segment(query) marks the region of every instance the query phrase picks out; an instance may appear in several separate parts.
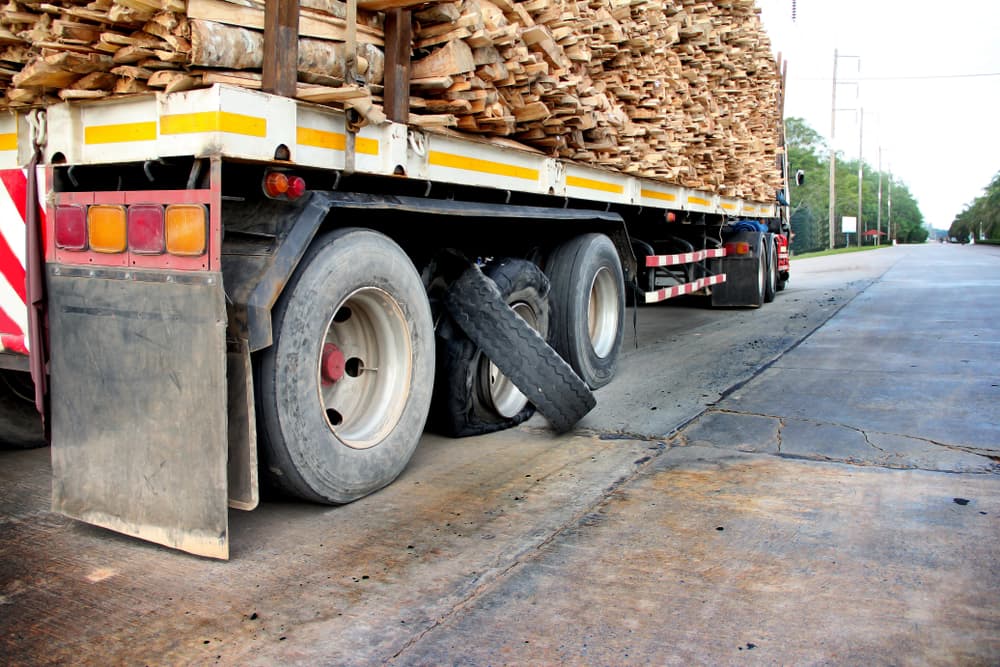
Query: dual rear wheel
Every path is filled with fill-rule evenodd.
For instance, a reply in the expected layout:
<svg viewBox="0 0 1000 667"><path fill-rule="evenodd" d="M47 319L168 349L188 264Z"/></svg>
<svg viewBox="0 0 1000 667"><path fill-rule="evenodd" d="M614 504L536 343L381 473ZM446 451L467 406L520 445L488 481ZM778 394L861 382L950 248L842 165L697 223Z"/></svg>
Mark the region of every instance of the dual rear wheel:
<svg viewBox="0 0 1000 667"><path fill-rule="evenodd" d="M347 503L385 486L399 475L415 451L429 412L437 365L436 419L453 435L470 435L508 427L527 419L536 407L558 432L569 430L595 405L590 389L605 385L613 376L621 344L624 315L624 286L617 252L608 237L592 233L571 240L553 251L545 271L525 260L499 260L487 266L485 274L473 265L450 287L444 301L456 325L449 340L435 342L434 326L424 284L405 252L389 238L367 229L342 229L315 239L271 313L275 343L260 354L256 375L260 441L266 475L276 486L298 497L324 503Z"/></svg>

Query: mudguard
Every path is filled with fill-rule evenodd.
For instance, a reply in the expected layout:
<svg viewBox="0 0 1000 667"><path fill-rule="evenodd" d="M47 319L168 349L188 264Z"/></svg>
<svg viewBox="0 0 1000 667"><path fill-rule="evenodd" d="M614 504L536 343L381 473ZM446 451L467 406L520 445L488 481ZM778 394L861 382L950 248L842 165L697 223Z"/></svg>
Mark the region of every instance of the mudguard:
<svg viewBox="0 0 1000 667"><path fill-rule="evenodd" d="M49 265L47 278L51 340L51 397L53 510L73 518L195 554L228 559L226 310L221 274Z"/></svg>
<svg viewBox="0 0 1000 667"><path fill-rule="evenodd" d="M756 290L758 251L761 237L765 235L760 232L742 231L725 238L726 244L741 242L749 243L750 252L743 255L728 255L719 259L712 260L711 268L713 273L725 273L727 277L725 282L712 288L711 302L713 307L754 307L760 305ZM767 245L765 242L764 247L766 252Z"/></svg>

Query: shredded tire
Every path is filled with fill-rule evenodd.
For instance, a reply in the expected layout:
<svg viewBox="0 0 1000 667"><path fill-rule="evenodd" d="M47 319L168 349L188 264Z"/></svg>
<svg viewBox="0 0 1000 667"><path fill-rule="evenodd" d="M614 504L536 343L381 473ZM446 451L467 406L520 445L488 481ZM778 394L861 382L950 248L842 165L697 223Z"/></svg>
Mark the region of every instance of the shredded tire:
<svg viewBox="0 0 1000 667"><path fill-rule="evenodd" d="M491 377L490 363L479 347L455 326L440 327L437 343L437 366L431 423L432 429L452 437L465 437L495 432L513 427L525 421L535 413L535 407L528 401L519 409L508 392L500 397L504 402L502 406L495 402L494 387L501 386L504 393L513 389L506 379L498 380ZM549 281L538 265L523 259L506 258L492 262L483 268L484 274L495 283L508 306L520 311L527 310L531 318L530 325L545 338L549 330L550 309L548 299Z"/></svg>
<svg viewBox="0 0 1000 667"><path fill-rule="evenodd" d="M445 297L445 305L454 320L462 330L516 386L548 421L556 432L563 433L572 429L596 404L596 400L587 385L544 339L509 308L494 282L484 275L477 266L471 266L450 287Z"/></svg>

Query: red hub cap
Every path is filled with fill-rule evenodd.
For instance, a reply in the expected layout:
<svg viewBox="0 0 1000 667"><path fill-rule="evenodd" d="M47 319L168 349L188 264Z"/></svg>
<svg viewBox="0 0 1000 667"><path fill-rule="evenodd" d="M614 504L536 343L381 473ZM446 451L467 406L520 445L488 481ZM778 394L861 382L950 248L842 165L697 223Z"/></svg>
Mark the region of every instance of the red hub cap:
<svg viewBox="0 0 1000 667"><path fill-rule="evenodd" d="M330 385L340 380L343 376L345 372L345 358L343 353L337 346L332 343L327 343L324 345L321 363L321 376L322 384L326 385Z"/></svg>

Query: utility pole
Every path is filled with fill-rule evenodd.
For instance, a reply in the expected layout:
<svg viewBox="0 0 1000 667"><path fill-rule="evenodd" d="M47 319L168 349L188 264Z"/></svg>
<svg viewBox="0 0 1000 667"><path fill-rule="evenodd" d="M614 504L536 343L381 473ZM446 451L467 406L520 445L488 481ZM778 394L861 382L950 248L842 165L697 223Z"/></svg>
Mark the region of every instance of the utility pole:
<svg viewBox="0 0 1000 667"><path fill-rule="evenodd" d="M836 107L836 94L838 82L837 77L838 58L858 58L858 69L860 73L860 56L840 56L837 49L834 49L834 59L831 104L830 164L829 187L829 248L834 249L835 242L836 193L835 189L836 171L836 150L834 145L836 124L836 111L841 110Z"/></svg>
<svg viewBox="0 0 1000 667"><path fill-rule="evenodd" d="M858 209L857 224L857 244L859 248L862 244L862 237L864 228L862 222L863 194L863 141L864 111L863 107L859 107L859 145L858 168L858 201L857 205Z"/></svg>
<svg viewBox="0 0 1000 667"><path fill-rule="evenodd" d="M835 187L836 153L834 142L835 135L837 75L838 52L835 48L834 55L831 106L830 163L829 186L829 250L835 248Z"/></svg>
<svg viewBox="0 0 1000 667"><path fill-rule="evenodd" d="M892 232L892 221L891 217L892 199L892 183L893 181L891 168L890 166L889 173L888 193L887 214L887 222L888 238L891 244L895 241Z"/></svg>
<svg viewBox="0 0 1000 667"><path fill-rule="evenodd" d="M878 164L878 187L877 202L878 206L877 219L877 226L876 245L880 245L881 229L882 199L882 147L878 146L878 156L877 160Z"/></svg>

